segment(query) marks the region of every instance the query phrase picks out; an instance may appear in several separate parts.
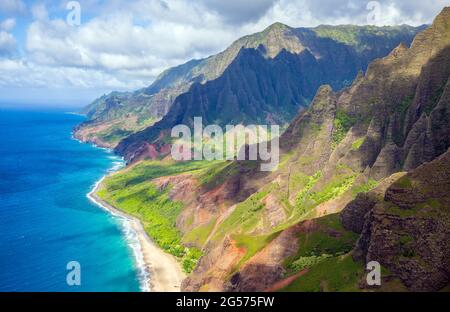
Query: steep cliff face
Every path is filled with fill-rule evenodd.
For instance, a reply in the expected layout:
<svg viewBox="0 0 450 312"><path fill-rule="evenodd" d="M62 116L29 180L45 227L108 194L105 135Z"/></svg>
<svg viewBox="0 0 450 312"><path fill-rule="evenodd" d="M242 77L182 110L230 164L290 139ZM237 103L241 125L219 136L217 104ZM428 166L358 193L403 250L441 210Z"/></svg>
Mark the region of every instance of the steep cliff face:
<svg viewBox="0 0 450 312"><path fill-rule="evenodd" d="M447 169L440 171L449 156L443 156L435 162L421 166L445 153L450 146L450 84L450 8L445 8L431 26L416 36L411 46L400 44L385 57L371 62L365 73L360 72L349 87L337 92L329 84L319 87L310 107L297 114L280 138L281 157L278 169L273 172L261 172L256 161L229 161L168 164L162 171L162 162L141 162L112 177L111 192L119 202L130 201L144 214L151 214L142 207L151 206L153 214L165 214L167 209L156 209L152 203L153 198L170 208L170 222L162 222L180 245L201 251L203 255L192 273L183 283L182 288L188 291L256 291L260 290L313 291L356 291L367 288L364 275L364 261L378 259L385 269L382 290L436 290L448 284L448 228L448 183ZM117 150L133 162L145 157L156 157L169 151L164 139L165 130L177 123L190 123L193 116L202 116L208 122L253 122L267 119L269 115L280 123L288 120L282 113L275 116L278 105L291 114L307 92L294 89L293 85L307 86L314 82L301 71L308 68L322 79L327 62L336 62L326 57L320 58L319 48L311 44L304 50L309 33L297 34L300 44L282 40L266 41L258 37L244 38L255 46L239 50L219 78L200 84L194 83L188 92L179 96L165 117L155 125L122 141ZM338 42L347 47L355 43L353 36L330 37L334 28L323 27L312 35L325 38L322 44ZM273 26L276 34L286 27L278 24ZM277 106L273 106L264 99L269 97ZM178 244L174 250L184 250ZM343 57L340 64L348 64ZM284 75L293 77L284 81ZM363 47L356 45L354 52ZM444 191L436 190L441 184ZM289 30L289 37L296 32Z"/></svg>
<svg viewBox="0 0 450 312"><path fill-rule="evenodd" d="M363 260L364 262L377 261L393 275L397 277L412 291L435 291L446 287L450 282L450 228L450 196L448 191L450 187L450 151L429 163L422 165L401 177L393 177L382 191L378 190L359 196L342 211L342 223L346 228L361 234L353 253L354 258Z"/></svg>
<svg viewBox="0 0 450 312"><path fill-rule="evenodd" d="M349 229L360 231L366 227L361 219L378 201L371 193L358 197L359 201L351 202L357 194L371 189L378 185L387 187L390 182L380 181L397 172L412 170L444 153L450 145L449 99L450 53L450 8L445 8L428 29L416 36L410 49L401 44L387 56L370 64L365 75L360 74L349 88L336 93L328 86L320 88L310 108L299 115L292 123L280 139L283 155L279 170L270 174L263 174L253 171L241 176L240 192L254 194L235 206L230 214L217 224L209 242L205 248L206 252L194 273L184 283L185 290L198 290L204 288L219 290L262 290L271 282L282 279L290 270L283 262L291 256L294 263L303 263L319 257L323 263L310 265L312 272L301 277L288 290L299 290L302 278L312 282L320 289L320 280L314 280L311 276L319 276L318 267L325 271L328 261L320 258L321 254L314 252L298 255L281 242L290 240L278 239L291 231L293 226L303 224L305 219L317 219L340 211L347 205L356 207L352 216ZM347 256L334 252L324 252L345 268L353 268L348 284L335 287L356 290L364 267ZM226 267L220 266L220 274L216 275L221 253L224 247L234 245L245 248L247 252ZM430 289L430 281L425 279L414 285L410 282L426 271L416 267L416 273L409 275L393 269L391 273L410 289ZM255 271L245 265L260 261L261 256L273 254L276 262ZM417 221L413 214L410 219L418 227L440 229L449 222L446 218L439 225L430 221ZM439 288L444 283L441 254L439 259L430 259L439 272ZM267 282L257 284L256 271L263 272L260 280L268 278ZM431 237L422 247L428 244L439 244ZM278 211L276 221L272 216L272 211ZM398 243L398 237L393 237L390 243ZM393 260L389 260L389 267L394 269ZM390 230L388 224L380 233ZM439 165L432 167L439 174ZM336 241L331 247L342 245ZM399 227L414 226L405 223ZM430 185L430 189L436 189L437 185ZM413 267L416 262L405 265ZM336 237L346 237L341 233ZM343 248L339 252L349 252ZM377 255L375 250L370 255Z"/></svg>
<svg viewBox="0 0 450 312"><path fill-rule="evenodd" d="M401 42L410 43L415 33L422 29L406 26L392 27L323 26L315 28L292 28L277 22L262 32L241 38L221 53L203 60L191 62L163 73L151 87L133 93L115 95L118 105L105 107L105 103L111 100L114 96L107 96L94 104L90 110L91 121L84 125L88 133L95 136L95 128L115 121L116 128L123 129L117 122L127 116L139 115L141 119L157 121L167 114L167 117L153 127L127 139L116 149L130 160L148 156L148 143L152 144L152 149L160 150L160 142L154 142L164 130L170 129L174 122L185 122L189 125L193 116L202 116L207 120L213 120L220 124L230 121L243 123L259 121L284 124L289 123L301 107L307 106L320 85L326 83L338 90L353 80L359 70L365 70L369 62L375 58L384 56L396 45ZM147 125L137 124L134 132L141 130ZM133 124L128 118L128 131Z"/></svg>
<svg viewBox="0 0 450 312"><path fill-rule="evenodd" d="M292 71L283 80L278 88L282 88L286 93L284 101L289 102L297 108L310 101L319 85L323 83L329 83L335 88L339 89L353 79L359 69L365 70L369 62L375 58L386 55L394 46L401 42L410 43L414 35L424 27L403 26L395 27L323 26L312 28L293 28L277 23L258 33L243 37L235 42L223 52L202 60L193 60L181 65L167 70L160 75L150 87L132 92L114 92L98 99L83 110L89 120L76 129L75 135L80 139L111 147L116 146L120 140L153 124L165 116L178 96L187 92L196 84L195 90L202 89L201 86L222 76L241 54L241 49L250 49L259 52L260 62L273 64L257 64L261 67L273 66L275 57L279 62L288 61L283 57L277 57L281 54L301 55L298 60L294 60L294 67L298 69L300 62L306 62L299 73L293 75ZM237 93L223 85L225 95L220 100L223 106L229 101L245 99L252 100L257 89L247 94L249 88L253 89L258 84L264 89L263 82L258 82L259 74L248 82L248 86ZM275 122L286 122L287 115L291 118L298 112L289 111L279 116L277 111L273 114ZM294 88L286 82L302 78L308 83ZM310 60L305 60L304 56L307 52L313 55L315 61L312 65ZM204 97L212 92L208 89L202 92ZM251 119L251 116L244 116L244 119ZM174 111L179 113L179 108ZM283 69L282 65L278 70Z"/></svg>

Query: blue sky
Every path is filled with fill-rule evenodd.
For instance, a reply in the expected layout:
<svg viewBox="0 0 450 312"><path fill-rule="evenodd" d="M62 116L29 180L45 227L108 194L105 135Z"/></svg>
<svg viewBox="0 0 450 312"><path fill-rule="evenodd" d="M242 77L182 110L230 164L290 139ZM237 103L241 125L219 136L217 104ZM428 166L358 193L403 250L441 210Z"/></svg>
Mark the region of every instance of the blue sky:
<svg viewBox="0 0 450 312"><path fill-rule="evenodd" d="M324 24L363 24L390 25L403 24L418 25L432 22L433 18L445 6L450 6L450 0L415 0L405 1L383 0L378 2L359 0L196 0L108 0L80 0L81 25L69 25L66 17L72 12L66 8L68 1L58 0L0 0L0 105L86 105L97 97L114 90L133 90L149 85L162 70L194 58L202 58L221 51L240 36L259 31L277 21L296 27Z"/></svg>

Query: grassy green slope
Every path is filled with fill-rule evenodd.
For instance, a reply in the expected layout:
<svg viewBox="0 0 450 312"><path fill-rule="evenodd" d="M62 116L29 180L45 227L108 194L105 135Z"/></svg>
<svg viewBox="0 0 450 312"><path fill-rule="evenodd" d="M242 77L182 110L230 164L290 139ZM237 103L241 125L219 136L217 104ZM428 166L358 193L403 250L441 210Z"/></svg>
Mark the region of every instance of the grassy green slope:
<svg viewBox="0 0 450 312"><path fill-rule="evenodd" d="M183 264L183 269L187 272L191 272L195 266L201 253L198 249L185 247L182 242L182 235L176 227L176 220L183 207L183 203L174 201L169 198L168 189L159 190L150 180L160 177L189 172L197 172L212 164L207 162L150 162L144 162L124 171L119 174L115 174L105 179L97 194L102 199L117 208L138 218L143 222L145 230L150 237L163 249L169 253L181 259Z"/></svg>
<svg viewBox="0 0 450 312"><path fill-rule="evenodd" d="M308 233L301 232L298 237L299 247L297 254L287 259L284 264L287 271L287 275L291 275L308 268L308 272L285 288L283 291L358 291L357 282L363 271L363 264L358 262L353 261L349 253L352 249L358 237L355 233L346 230L342 227L338 214L334 214L316 219L317 229Z"/></svg>

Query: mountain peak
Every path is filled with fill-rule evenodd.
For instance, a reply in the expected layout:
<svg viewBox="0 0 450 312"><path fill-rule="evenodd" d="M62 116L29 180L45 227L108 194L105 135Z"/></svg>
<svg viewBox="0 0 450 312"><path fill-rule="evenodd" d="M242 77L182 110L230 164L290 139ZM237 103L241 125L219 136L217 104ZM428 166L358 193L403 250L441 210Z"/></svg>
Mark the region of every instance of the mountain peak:
<svg viewBox="0 0 450 312"><path fill-rule="evenodd" d="M450 7L444 7L442 11L436 16L431 27L435 28L436 27L444 27L445 29L449 29L450 27Z"/></svg>
<svg viewBox="0 0 450 312"><path fill-rule="evenodd" d="M448 7L444 7L441 12L437 15L437 18L439 18L439 16L444 15L450 16L450 6L446 6Z"/></svg>
<svg viewBox="0 0 450 312"><path fill-rule="evenodd" d="M240 47L257 49L261 44L265 49L265 56L269 58L275 58L283 49L289 52L298 54L305 50L305 48L295 34L292 28L280 22L276 22L265 29L261 32L250 35L242 38L238 41Z"/></svg>
<svg viewBox="0 0 450 312"><path fill-rule="evenodd" d="M426 50L428 45L428 47L433 46L433 50L437 51L438 50L448 45L450 40L450 7L445 7L436 17L430 27L429 27L415 37L411 46L414 48L419 49L421 48Z"/></svg>
<svg viewBox="0 0 450 312"><path fill-rule="evenodd" d="M287 25L280 22L276 22L272 24L265 29L264 32L271 31L283 31L287 29L291 29L291 27Z"/></svg>
<svg viewBox="0 0 450 312"><path fill-rule="evenodd" d="M310 102L319 86L324 83L330 83L336 90L343 86L343 81L347 82L353 79L359 69L365 70L369 61L376 57L385 56L401 41L411 42L413 36L417 32L416 28L372 28L367 33L358 28L358 32L353 31L349 26L330 26L317 28L294 28L279 22L273 24L259 32L242 37L222 52L201 60L194 60L167 70L162 74L148 87L129 94L108 95L97 100L84 110L90 119L82 126L86 130L81 137L81 129L79 138L87 138L87 134L94 138L101 137L110 148L132 133L140 132L165 116L180 95L187 95L193 84L204 85L222 76L232 63L238 63L245 59L239 66L245 66L245 71L236 75L233 79L254 71L255 77L267 79L262 87L253 89L253 80L248 84L252 86L247 92L257 91L253 96L266 106L272 108L280 103L265 103L281 90L292 90L280 96L279 102L285 104L290 101L289 112L282 111L268 112L260 116L264 120L269 114L272 121L276 114L282 123L288 122L297 111L296 106L303 106ZM242 86L234 86L236 90L225 90L232 99L223 99L223 105L228 106L230 102L242 103L242 95L235 94ZM260 92L266 92L274 85L280 86L267 100ZM258 60L240 56L241 49L248 49ZM251 107L245 118L250 119L257 115L255 107ZM271 74L280 75L274 68L290 75L281 76L275 79ZM350 49L358 62L342 56L348 55ZM265 72L255 72L256 66ZM120 124L121 132L117 130L116 124ZM140 124L141 119L149 122ZM112 133L120 133L120 135L109 135ZM215 93L207 88L206 92ZM367 46L367 50L358 48Z"/></svg>

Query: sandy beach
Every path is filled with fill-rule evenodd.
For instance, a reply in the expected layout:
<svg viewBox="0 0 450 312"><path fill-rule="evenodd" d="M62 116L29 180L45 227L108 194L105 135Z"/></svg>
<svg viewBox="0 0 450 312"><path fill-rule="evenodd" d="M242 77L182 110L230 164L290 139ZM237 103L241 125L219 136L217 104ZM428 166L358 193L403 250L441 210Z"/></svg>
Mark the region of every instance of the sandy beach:
<svg viewBox="0 0 450 312"><path fill-rule="evenodd" d="M181 282L186 276L183 272L179 263L174 256L166 253L161 249L148 237L140 220L121 211L110 205L98 197L96 193L100 186L103 180L102 178L96 185L92 191L88 195L89 199L114 215L121 217L129 221L131 227L136 232L143 257L144 269L149 273L145 282L149 291L156 292L175 292L180 291Z"/></svg>

